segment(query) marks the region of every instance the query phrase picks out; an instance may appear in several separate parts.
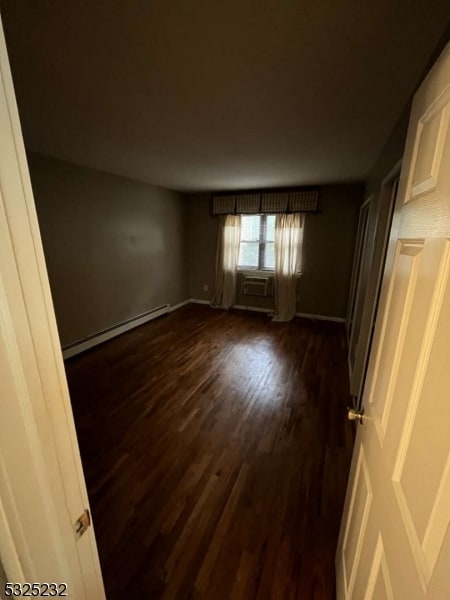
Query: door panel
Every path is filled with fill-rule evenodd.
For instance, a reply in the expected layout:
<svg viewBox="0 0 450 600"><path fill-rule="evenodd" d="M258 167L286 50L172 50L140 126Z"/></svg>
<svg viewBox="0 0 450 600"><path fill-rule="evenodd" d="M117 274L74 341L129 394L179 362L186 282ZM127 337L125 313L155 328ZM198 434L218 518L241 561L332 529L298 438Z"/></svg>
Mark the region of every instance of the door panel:
<svg viewBox="0 0 450 600"><path fill-rule="evenodd" d="M438 101L421 119L418 124L414 148L413 167L411 171L412 175L410 186L410 195L407 201L418 195L432 191L436 186L441 164L445 141L446 133L448 126L449 108L444 99L444 104Z"/></svg>
<svg viewBox="0 0 450 600"><path fill-rule="evenodd" d="M380 340L376 367L376 377L372 378L373 384L370 390L368 401L374 404L373 409L377 416L376 424L381 444L383 443L393 398L394 389L404 345L406 330L410 321L412 302L416 287L422 247L420 242L400 242L396 254L387 309L382 327L382 340Z"/></svg>
<svg viewBox="0 0 450 600"><path fill-rule="evenodd" d="M417 93L413 105L382 288L379 311L363 400L366 416L364 425L358 429L336 560L338 598L359 599L399 598L417 599L450 597L450 574L445 559L450 553L450 405L449 401L450 379L450 143L449 120L450 92L450 49L448 46Z"/></svg>
<svg viewBox="0 0 450 600"><path fill-rule="evenodd" d="M394 598L391 581L391 578L382 540L381 534L379 535L375 549L366 590L364 595L364 599L376 598L378 600L390 600Z"/></svg>
<svg viewBox="0 0 450 600"><path fill-rule="evenodd" d="M437 559L437 551L442 543L448 521L448 509L450 505L449 486L449 468L450 464L448 440L450 433L449 421L442 417L448 412L448 393L450 381L447 373L450 363L449 340L447 335L450 330L449 312L450 300L449 274L450 270L450 243L444 242L435 285L435 292L431 300L419 353L417 373L409 398L407 413L409 417L403 426L392 478L402 511L402 516L419 560L427 584ZM428 452L429 447L433 449L431 462ZM442 387L447 381L447 388Z"/></svg>
<svg viewBox="0 0 450 600"><path fill-rule="evenodd" d="M361 548L366 532L366 528L372 501L372 492L367 464L364 455L363 447L360 446L355 477L355 481L352 492L352 496L349 509L349 517L347 524L343 542L343 558L344 576L346 587L351 594L354 583L358 567L358 563L361 552Z"/></svg>

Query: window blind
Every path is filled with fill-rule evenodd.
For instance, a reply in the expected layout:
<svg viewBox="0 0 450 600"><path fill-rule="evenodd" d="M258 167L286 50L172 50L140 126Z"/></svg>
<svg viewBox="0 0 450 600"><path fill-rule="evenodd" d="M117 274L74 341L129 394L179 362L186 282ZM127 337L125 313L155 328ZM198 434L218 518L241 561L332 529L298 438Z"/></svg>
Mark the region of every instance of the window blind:
<svg viewBox="0 0 450 600"><path fill-rule="evenodd" d="M240 195L236 196L236 212L239 214L258 214L260 211L261 194L250 194L246 195Z"/></svg>
<svg viewBox="0 0 450 600"><path fill-rule="evenodd" d="M307 191L291 192L289 193L289 197L288 208L289 212L303 212L318 211L318 191L313 190L309 191L305 190Z"/></svg>
<svg viewBox="0 0 450 600"><path fill-rule="evenodd" d="M318 190L294 190L290 191L276 191L256 192L245 194L227 194L213 195L213 214L269 214L284 213L307 212L317 212L319 209L319 194Z"/></svg>
<svg viewBox="0 0 450 600"><path fill-rule="evenodd" d="M232 195L233 196L213 196L213 214L234 214L236 211L236 196Z"/></svg>
<svg viewBox="0 0 450 600"><path fill-rule="evenodd" d="M268 193L263 193L261 201L261 213L283 213L287 212L288 206L288 192L270 192Z"/></svg>

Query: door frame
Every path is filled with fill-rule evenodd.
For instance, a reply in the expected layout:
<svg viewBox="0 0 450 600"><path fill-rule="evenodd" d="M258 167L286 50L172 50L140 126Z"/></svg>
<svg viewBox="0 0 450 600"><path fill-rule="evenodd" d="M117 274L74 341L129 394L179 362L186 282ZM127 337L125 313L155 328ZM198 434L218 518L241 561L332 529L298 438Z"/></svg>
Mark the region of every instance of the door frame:
<svg viewBox="0 0 450 600"><path fill-rule="evenodd" d="M364 216L363 211L371 202L372 196L368 196L360 206L358 224L353 263L352 273L349 291L349 299L346 320L346 326L348 341L350 340L352 322L354 313L356 293L359 278L359 274L363 251L365 234L367 229L367 225L369 212L369 206Z"/></svg>
<svg viewBox="0 0 450 600"><path fill-rule="evenodd" d="M372 252L372 260L368 277L368 283L363 301L363 307L361 317L361 321L358 338L358 351L353 368L350 380L350 395L355 398L355 406L361 408L365 380L376 319L385 266L393 216L395 208L395 202L401 170L402 159L399 159L382 180L378 197L377 213L374 220L374 238ZM394 186L397 179L397 188L393 197Z"/></svg>
<svg viewBox="0 0 450 600"><path fill-rule="evenodd" d="M0 368L5 394L0 394L0 414L7 417L11 436L0 437L0 556L9 581L67 581L69 597L88 600L101 600L105 598L94 532L91 526L79 540L75 533L76 520L89 506L52 300L8 58L2 24L0 17L0 127L3 135L0 150L0 334Z"/></svg>
<svg viewBox="0 0 450 600"><path fill-rule="evenodd" d="M346 320L346 327L349 350L348 357L349 373L350 379L353 371L353 365L350 358L352 345L354 336L354 319L359 297L359 287L361 279L361 272L367 244L368 225L370 221L371 207L374 197L373 193L364 200L360 207L358 226L353 265L349 296L348 310Z"/></svg>

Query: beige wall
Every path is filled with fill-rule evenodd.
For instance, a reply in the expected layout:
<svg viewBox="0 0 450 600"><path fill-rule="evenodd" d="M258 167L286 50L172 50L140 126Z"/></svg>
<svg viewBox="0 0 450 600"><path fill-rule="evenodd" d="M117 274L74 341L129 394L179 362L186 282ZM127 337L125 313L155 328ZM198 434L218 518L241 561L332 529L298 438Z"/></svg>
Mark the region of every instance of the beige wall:
<svg viewBox="0 0 450 600"><path fill-rule="evenodd" d="M67 163L30 154L29 159L30 172L61 341L63 346L136 316L164 303L175 304L189 298L185 268L184 203L181 194Z"/></svg>
<svg viewBox="0 0 450 600"><path fill-rule="evenodd" d="M64 346L120 323L165 303L175 304L189 298L210 300L214 289L215 261L218 227L218 218L211 215L210 194L185 195L56 160L29 154L29 165L61 341ZM306 215L303 252L303 275L299 282L298 312L337 317L345 316L358 213L362 197L362 187L358 185L323 186L320 193L321 213ZM241 294L239 279L237 303L243 305L273 308L273 298L248 297Z"/></svg>
<svg viewBox="0 0 450 600"><path fill-rule="evenodd" d="M320 193L321 212L317 214L307 214L305 220L303 251L303 277L299 280L298 293L299 299L297 308L299 312L336 317L345 317L359 209L363 196L363 187L359 185L322 186ZM215 259L218 224L218 218L211 215L210 198L208 194L195 194L187 196L187 230L188 252L189 290L191 297L206 300L210 299L214 288ZM238 280L237 304L273 308L273 298L265 298L245 296L240 293L240 281ZM208 285L209 291L203 289L204 284Z"/></svg>
<svg viewBox="0 0 450 600"><path fill-rule="evenodd" d="M308 313L344 318L346 313L359 210L363 197L363 187L359 185L322 186L320 193L321 213L306 215L303 245L303 275L300 281L298 311Z"/></svg>
<svg viewBox="0 0 450 600"><path fill-rule="evenodd" d="M189 283L189 294L192 299L210 300L213 294L215 274L215 262L219 219L211 214L210 194L191 194L186 197L187 263ZM203 285L208 285L208 291L204 291Z"/></svg>

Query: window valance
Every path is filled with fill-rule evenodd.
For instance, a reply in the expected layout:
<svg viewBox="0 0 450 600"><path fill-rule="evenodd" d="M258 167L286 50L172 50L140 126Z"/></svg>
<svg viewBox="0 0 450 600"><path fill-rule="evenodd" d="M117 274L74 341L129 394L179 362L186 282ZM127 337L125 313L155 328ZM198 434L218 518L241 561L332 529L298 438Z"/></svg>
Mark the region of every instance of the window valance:
<svg viewBox="0 0 450 600"><path fill-rule="evenodd" d="M270 214L279 213L310 212L317 212L319 208L319 195L318 190L298 190L294 191L279 191L257 192L238 194L221 194L213 195L213 203L212 210L213 214L261 214L266 213Z"/></svg>

